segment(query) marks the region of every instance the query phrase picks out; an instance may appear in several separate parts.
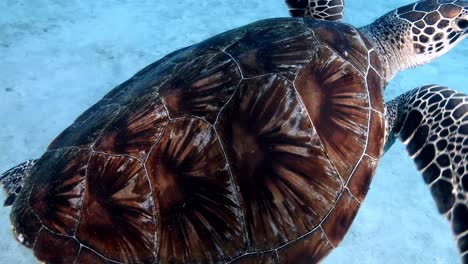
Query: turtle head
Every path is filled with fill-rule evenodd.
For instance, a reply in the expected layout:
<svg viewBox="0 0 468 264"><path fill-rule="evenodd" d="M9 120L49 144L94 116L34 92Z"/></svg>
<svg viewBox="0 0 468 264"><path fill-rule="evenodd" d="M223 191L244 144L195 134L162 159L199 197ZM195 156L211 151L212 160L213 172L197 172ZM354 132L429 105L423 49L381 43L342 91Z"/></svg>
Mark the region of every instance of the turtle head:
<svg viewBox="0 0 468 264"><path fill-rule="evenodd" d="M363 28L364 32L379 52L384 63L387 68L385 75L388 82L398 71L428 63L447 52L468 36L468 0L424 0L402 7L390 12L378 19L373 23Z"/></svg>
<svg viewBox="0 0 468 264"><path fill-rule="evenodd" d="M444 54L465 38L468 34L468 1L432 0L425 0L414 4L402 7L396 10L396 16L400 19L410 24L410 30L409 39L413 49L413 66L421 65L427 63Z"/></svg>

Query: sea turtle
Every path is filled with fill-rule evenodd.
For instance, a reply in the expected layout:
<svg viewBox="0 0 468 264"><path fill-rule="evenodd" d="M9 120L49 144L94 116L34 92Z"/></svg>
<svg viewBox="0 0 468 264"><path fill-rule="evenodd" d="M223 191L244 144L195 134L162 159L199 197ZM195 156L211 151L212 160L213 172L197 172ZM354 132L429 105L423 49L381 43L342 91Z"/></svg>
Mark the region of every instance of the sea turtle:
<svg viewBox="0 0 468 264"><path fill-rule="evenodd" d="M4 205L12 205L11 218L14 234L23 245L32 248L38 260L47 263L312 263L320 261L342 240L364 199L379 159L398 137L402 140L430 188L440 211L451 221L464 263L468 262L466 147L468 143L467 96L441 86L426 86L410 91L385 105L382 94L386 84L398 71L428 62L448 51L468 35L468 1L425 0L394 10L367 26L358 29L341 22L344 1L287 0L293 17L263 20L226 32L199 43L174 52L145 68L110 92L82 115L53 141L42 157L21 164L2 174L1 181L8 196Z"/></svg>

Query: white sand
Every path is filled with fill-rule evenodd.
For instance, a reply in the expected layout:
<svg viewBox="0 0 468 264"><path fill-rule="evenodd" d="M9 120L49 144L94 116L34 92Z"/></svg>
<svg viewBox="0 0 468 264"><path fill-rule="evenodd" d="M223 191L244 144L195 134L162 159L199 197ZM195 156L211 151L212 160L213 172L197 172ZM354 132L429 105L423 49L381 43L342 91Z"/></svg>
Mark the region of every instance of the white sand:
<svg viewBox="0 0 468 264"><path fill-rule="evenodd" d="M171 51L199 41L228 29L264 18L287 16L287 12L282 0L205 0L201 1L189 0L160 1L146 0L95 1L89 0L2 0L0 4L0 118L1 125L0 142L0 172L27 159L40 157L50 141L79 115L113 87L128 78L139 69ZM448 225L438 213L427 188L399 143L383 159L368 196L347 236L340 247L331 254L324 263L459 263L458 255ZM407 90L424 84L439 83L468 93L468 45L467 41L444 57L429 65L399 74L387 89L387 96L391 98ZM391 9L412 2L408 0L387 1L383 0L370 1L348 0L346 21L357 26L364 25ZM33 263L32 254L13 240L9 226L9 208L0 208L0 263ZM0 202L5 198L1 193Z"/></svg>

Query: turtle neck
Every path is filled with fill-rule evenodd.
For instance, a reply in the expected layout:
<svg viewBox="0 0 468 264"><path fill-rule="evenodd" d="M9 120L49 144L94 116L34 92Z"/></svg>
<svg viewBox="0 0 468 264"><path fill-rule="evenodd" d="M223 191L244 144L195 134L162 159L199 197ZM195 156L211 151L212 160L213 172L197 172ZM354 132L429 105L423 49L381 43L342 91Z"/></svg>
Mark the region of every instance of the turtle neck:
<svg viewBox="0 0 468 264"><path fill-rule="evenodd" d="M413 50L411 36L409 32L411 24L396 17L395 10L378 19L374 22L359 29L360 30L376 50L378 53L383 65L383 76L387 83L400 71L416 66L416 63L412 63Z"/></svg>

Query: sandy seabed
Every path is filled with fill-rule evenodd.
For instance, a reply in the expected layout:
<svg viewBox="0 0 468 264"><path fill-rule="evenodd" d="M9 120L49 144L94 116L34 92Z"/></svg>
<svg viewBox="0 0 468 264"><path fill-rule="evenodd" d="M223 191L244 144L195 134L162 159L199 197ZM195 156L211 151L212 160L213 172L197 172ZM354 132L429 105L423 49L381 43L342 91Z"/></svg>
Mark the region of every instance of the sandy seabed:
<svg viewBox="0 0 468 264"><path fill-rule="evenodd" d="M98 1L86 0L1 0L0 5L0 152L0 172L27 159L39 157L53 138L65 128L82 112L92 105L114 86L124 81L141 68L174 50L200 41L217 33L264 18L287 16L287 11L282 0L205 0L201 1L103 0ZM339 248L332 252L324 263L412 263L459 263L459 258L448 223L438 214L427 187L400 143L396 145L383 158L368 195L351 229ZM398 74L386 90L386 97L390 99L410 89L426 84L438 83L468 93L468 42L466 42L432 64ZM347 0L345 21L356 26L365 25L381 15L397 7L412 2L408 0L380 1ZM0 208L0 263L35 263L32 254L16 242L11 234L9 219L9 208ZM2 192L0 200L5 200Z"/></svg>

